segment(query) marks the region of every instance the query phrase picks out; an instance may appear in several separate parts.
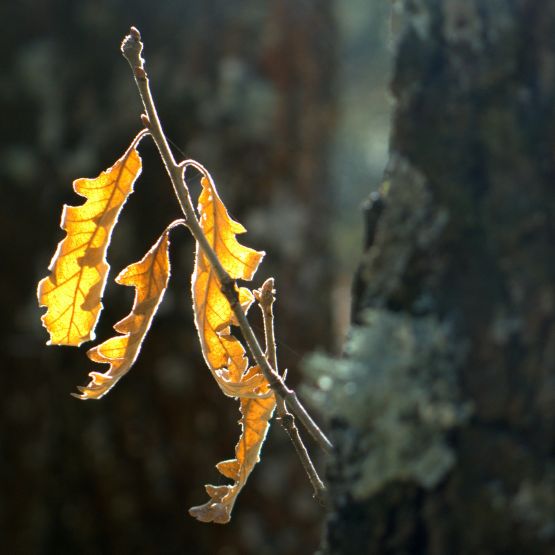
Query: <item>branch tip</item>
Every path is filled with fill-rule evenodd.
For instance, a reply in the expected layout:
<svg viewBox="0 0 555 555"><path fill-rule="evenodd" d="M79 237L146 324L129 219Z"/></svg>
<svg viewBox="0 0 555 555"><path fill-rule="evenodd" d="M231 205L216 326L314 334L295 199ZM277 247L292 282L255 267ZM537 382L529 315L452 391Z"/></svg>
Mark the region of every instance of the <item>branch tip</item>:
<svg viewBox="0 0 555 555"><path fill-rule="evenodd" d="M274 288L274 279L273 277L269 277L263 284L260 289L262 292L267 291L271 293L275 293Z"/></svg>
<svg viewBox="0 0 555 555"><path fill-rule="evenodd" d="M136 28L137 27L131 26L129 31L129 35L134 39L137 41L141 41L141 36L140 31Z"/></svg>
<svg viewBox="0 0 555 555"><path fill-rule="evenodd" d="M141 53L143 48L143 45L140 39L140 34L137 29L132 27L129 34L125 36L121 44L121 51L123 55L134 70L138 67L143 68L144 61L141 57Z"/></svg>

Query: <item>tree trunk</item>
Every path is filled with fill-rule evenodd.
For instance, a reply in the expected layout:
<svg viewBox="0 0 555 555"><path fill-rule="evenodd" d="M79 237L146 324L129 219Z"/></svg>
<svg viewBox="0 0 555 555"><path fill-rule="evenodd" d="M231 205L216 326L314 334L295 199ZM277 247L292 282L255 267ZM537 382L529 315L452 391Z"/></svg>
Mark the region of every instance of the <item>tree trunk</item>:
<svg viewBox="0 0 555 555"><path fill-rule="evenodd" d="M373 194L366 209L367 242L354 290L353 327L342 362L314 357L308 367L319 376L315 400L324 404L330 414L335 451L328 471L332 497L324 549L326 554L546 554L555 553L555 486L554 443L555 401L555 224L555 3L526 0L406 0L392 87L396 100L390 162L379 194Z"/></svg>

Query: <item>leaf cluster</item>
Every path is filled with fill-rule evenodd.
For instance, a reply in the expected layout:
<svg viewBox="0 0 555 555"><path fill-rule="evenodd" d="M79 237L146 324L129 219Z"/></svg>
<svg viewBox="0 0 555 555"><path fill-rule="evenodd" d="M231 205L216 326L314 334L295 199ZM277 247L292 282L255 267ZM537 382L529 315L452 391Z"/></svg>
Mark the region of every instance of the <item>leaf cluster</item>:
<svg viewBox="0 0 555 555"><path fill-rule="evenodd" d="M236 237L246 231L242 225L231 218L208 171L197 162L188 159L177 165L170 151L155 110L141 57L142 44L137 30L133 28L121 47L131 65L146 111L141 117L145 128L135 138L124 154L109 168L93 179L76 179L73 190L87 200L80 206L63 206L61 225L66 234L57 247L49 267L49 275L39 282L37 293L39 305L46 308L41 321L51 337L47 344L77 346L95 338L94 331L103 308L102 299L110 268L106 258L112 234L125 203L141 173L142 162L137 149L141 140L149 134L157 145L185 217L170 223L142 259L124 268L115 279L116 283L135 288L134 302L129 314L114 325L115 335L86 351L88 358L95 363L109 366L105 371L94 370L89 373L90 382L73 395L82 400L101 399L134 365L167 287L170 278L169 235L176 226L183 225L189 228L196 241L195 264L191 280L194 319L204 359L213 377L224 394L239 400L241 416L241 435L235 449L235 458L220 462L215 467L233 484L205 487L210 499L204 504L190 509L190 514L204 522L227 523L237 497L257 462L276 406L281 417L289 423L288 430L318 495L323 489L287 409L286 402L309 424L309 431L326 439L303 408L293 391L287 388L278 372L273 333L273 279L268 280L257 292L236 284L236 280L251 281L265 253L241 245ZM262 351L245 316L256 299L264 315L266 355ZM186 171L191 165L202 173L201 189L196 212L193 207L185 178ZM246 347L232 332L232 326L240 326L245 338ZM254 363L249 361L248 351L253 355Z"/></svg>

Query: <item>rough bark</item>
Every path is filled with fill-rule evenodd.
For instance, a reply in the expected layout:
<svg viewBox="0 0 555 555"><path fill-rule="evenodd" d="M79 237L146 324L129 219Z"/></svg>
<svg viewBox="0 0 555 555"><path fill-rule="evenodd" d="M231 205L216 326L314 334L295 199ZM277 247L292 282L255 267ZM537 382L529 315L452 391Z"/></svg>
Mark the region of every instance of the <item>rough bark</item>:
<svg viewBox="0 0 555 555"><path fill-rule="evenodd" d="M336 449L328 470L332 497L324 550L328 554L508 554L547 555L555 552L555 481L554 448L555 396L555 263L555 4L528 0L406 0L392 86L396 101L390 161L380 192L367 205L368 239L354 290L353 326L344 361L334 362L319 356L308 365L321 385L314 398L329 409Z"/></svg>

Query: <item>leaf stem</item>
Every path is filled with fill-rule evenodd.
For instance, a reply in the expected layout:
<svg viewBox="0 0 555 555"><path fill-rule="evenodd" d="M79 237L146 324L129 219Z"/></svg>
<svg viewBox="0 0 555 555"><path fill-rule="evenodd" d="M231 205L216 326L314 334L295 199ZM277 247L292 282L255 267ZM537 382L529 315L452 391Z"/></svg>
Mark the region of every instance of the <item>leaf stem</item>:
<svg viewBox="0 0 555 555"><path fill-rule="evenodd" d="M327 490L317 471L303 442L295 422L295 418L288 410L283 398L276 396L276 403L278 415L277 419L291 440L314 490L314 497L321 505L325 505ZM273 305L275 301L274 278L268 278L259 289L254 291L254 295L262 312L266 347L266 358L274 370L278 373L276 345L275 340Z"/></svg>
<svg viewBox="0 0 555 555"><path fill-rule="evenodd" d="M144 66L144 60L141 56L143 46L139 31L133 26L121 44L121 51L131 67L145 111L141 118L143 123L150 133L158 149L171 181L176 196L186 220L186 224L213 268L223 291L236 317L246 343L256 363L260 368L273 391L282 399L324 450L330 452L333 447L329 440L313 420L297 397L295 392L287 387L282 378L273 369L267 360L240 304L234 282L226 272L205 236L197 219L189 192L184 180L184 173L187 165L194 165L199 169L203 167L197 163L193 164L190 160L183 164L176 163L161 125L150 89L149 82Z"/></svg>

